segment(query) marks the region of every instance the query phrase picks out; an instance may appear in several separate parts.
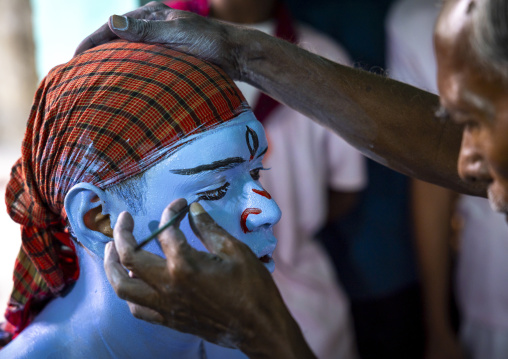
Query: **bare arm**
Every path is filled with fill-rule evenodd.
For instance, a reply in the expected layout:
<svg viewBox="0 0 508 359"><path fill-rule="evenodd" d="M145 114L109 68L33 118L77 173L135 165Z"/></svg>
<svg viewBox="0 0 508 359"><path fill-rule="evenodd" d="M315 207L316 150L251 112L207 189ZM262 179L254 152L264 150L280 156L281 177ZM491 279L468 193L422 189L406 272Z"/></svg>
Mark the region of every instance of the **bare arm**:
<svg viewBox="0 0 508 359"><path fill-rule="evenodd" d="M325 126L332 129L367 156L391 168L408 175L462 192L483 195L486 189L474 187L463 182L457 174L457 159L460 146L462 127L436 119L435 112L439 106L439 97L408 85L367 72L334 63L281 40L267 37L260 33L244 35L249 41L238 40L239 46L241 79L252 84L293 108L305 114Z"/></svg>
<svg viewBox="0 0 508 359"><path fill-rule="evenodd" d="M449 310L450 276L449 244L451 236L451 215L453 210L456 194L446 189L416 180L412 184L412 205L417 254L419 259L420 271L422 278L426 336L427 340L425 358L432 359L446 358L451 359L463 358L458 341L452 329Z"/></svg>
<svg viewBox="0 0 508 359"><path fill-rule="evenodd" d="M485 185L467 184L460 180L456 167L461 138L461 127L437 120L434 114L439 105L438 97L414 87L380 76L334 63L287 42L256 31L203 18L194 14L160 7L155 12L159 21L144 21L129 17L114 16L110 19L109 28L90 36L94 41L87 40L77 51L81 51L87 48L86 42L96 44L115 35L128 40L170 44L175 49L193 54L216 63L235 79L246 81L280 101L339 133L342 137L369 157L399 172L461 192L476 195L485 195Z"/></svg>

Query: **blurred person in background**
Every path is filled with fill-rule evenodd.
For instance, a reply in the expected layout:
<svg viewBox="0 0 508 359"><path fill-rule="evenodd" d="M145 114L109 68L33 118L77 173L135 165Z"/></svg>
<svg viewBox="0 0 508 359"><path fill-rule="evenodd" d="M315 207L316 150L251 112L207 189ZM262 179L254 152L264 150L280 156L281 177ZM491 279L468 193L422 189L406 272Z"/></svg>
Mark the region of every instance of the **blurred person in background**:
<svg viewBox="0 0 508 359"><path fill-rule="evenodd" d="M367 158L368 186L359 196L358 204L353 211L326 226L318 236L332 259L350 301L359 353L362 358L418 358L423 350L423 335L421 295L413 245L409 198L409 178L375 162ZM346 47L356 67L377 73L385 66L385 50L384 23L390 0L344 0L338 1L318 0L310 6L302 1L294 1L295 13L316 27L325 30Z"/></svg>

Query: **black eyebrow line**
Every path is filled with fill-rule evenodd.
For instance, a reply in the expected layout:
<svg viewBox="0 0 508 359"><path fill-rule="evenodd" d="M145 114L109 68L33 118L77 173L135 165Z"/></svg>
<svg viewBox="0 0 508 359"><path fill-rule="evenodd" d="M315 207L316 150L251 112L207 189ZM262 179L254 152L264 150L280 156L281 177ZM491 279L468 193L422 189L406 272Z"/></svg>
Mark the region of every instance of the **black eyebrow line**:
<svg viewBox="0 0 508 359"><path fill-rule="evenodd" d="M266 154L268 150L268 147L266 147L260 154L255 157L258 158Z"/></svg>
<svg viewBox="0 0 508 359"><path fill-rule="evenodd" d="M217 171L215 170L223 171L235 167L240 164L245 162L244 158L238 157L232 157L223 160L215 161L209 164L201 165L194 168L184 169L180 169L170 170L171 173L182 175L193 175L201 172L210 171Z"/></svg>

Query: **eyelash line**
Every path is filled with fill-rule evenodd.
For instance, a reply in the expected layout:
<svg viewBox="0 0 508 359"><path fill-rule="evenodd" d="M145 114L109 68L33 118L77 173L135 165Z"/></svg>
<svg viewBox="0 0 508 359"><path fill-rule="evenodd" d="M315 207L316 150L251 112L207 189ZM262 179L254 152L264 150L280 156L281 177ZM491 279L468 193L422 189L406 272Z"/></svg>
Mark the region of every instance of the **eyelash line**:
<svg viewBox="0 0 508 359"><path fill-rule="evenodd" d="M263 171L270 170L270 168L259 167L250 171L250 174L253 179L257 181L258 180L259 180L261 176L260 177L259 171ZM253 172L257 173L254 176Z"/></svg>
<svg viewBox="0 0 508 359"><path fill-rule="evenodd" d="M222 186L216 189L211 190L197 193L199 199L202 200L213 201L221 199L225 196L227 192L230 185L229 181ZM270 168L259 167L252 170L251 171L251 176L256 180L259 180L260 176L259 175L259 171L264 170L270 170ZM256 176L258 178L254 178L255 176L252 176L252 171L256 171L258 172L258 176Z"/></svg>
<svg viewBox="0 0 508 359"><path fill-rule="evenodd" d="M218 200L224 197L225 196L230 185L231 184L227 181L224 185L216 189L211 190L203 192L197 193L199 199L202 200L206 200L211 201Z"/></svg>

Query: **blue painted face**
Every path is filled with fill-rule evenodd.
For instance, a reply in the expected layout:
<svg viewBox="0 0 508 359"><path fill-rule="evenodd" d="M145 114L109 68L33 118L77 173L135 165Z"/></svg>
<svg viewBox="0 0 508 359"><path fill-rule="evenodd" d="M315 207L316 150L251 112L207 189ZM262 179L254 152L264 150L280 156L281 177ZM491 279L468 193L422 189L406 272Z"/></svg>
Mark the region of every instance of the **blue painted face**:
<svg viewBox="0 0 508 359"><path fill-rule="evenodd" d="M259 181L262 171L262 160L267 148L267 142L262 125L257 121L252 112L246 112L230 123L200 135L145 173L145 211L134 216L135 225L134 234L138 241L148 236L154 229L154 224L158 224L162 211L172 201L181 197L186 198L189 203L199 199L201 204L217 223L232 235L248 245L270 271L274 271L274 263L272 259L272 253L276 245L276 240L272 232L272 226L279 221L281 213L276 203L262 187ZM190 244L196 249L206 251L200 240L193 234L187 218L181 222L181 228ZM163 253L154 240L145 249L161 255Z"/></svg>

